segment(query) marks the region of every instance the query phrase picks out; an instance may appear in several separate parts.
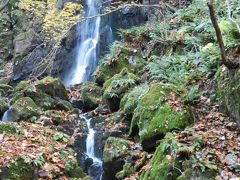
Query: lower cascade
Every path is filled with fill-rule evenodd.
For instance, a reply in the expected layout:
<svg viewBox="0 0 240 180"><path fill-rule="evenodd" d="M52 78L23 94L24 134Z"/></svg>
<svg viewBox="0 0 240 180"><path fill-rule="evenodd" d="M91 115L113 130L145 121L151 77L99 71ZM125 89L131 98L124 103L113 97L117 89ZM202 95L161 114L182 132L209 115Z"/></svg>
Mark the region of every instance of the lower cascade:
<svg viewBox="0 0 240 180"><path fill-rule="evenodd" d="M93 127L91 125L91 118L89 118L84 114L83 113L80 117L85 120L87 125L88 131L87 137L86 140L86 153L87 157L92 159L93 161L92 165L89 167L88 171L88 175L94 178L94 180L100 180L102 176L102 163L101 159L97 158L95 155L94 146L95 148L95 131Z"/></svg>

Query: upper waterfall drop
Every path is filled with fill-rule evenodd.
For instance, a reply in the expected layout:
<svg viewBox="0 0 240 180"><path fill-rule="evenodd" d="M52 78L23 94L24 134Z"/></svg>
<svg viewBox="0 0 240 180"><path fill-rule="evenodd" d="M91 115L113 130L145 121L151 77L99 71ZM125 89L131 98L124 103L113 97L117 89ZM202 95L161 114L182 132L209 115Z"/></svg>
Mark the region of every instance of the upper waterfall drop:
<svg viewBox="0 0 240 180"><path fill-rule="evenodd" d="M78 46L77 55L75 61L72 66L69 72L64 79L65 85L68 86L76 84L78 84L87 80L88 80L91 75L91 74L95 69L97 65L97 47L99 39L99 34L101 17L97 15L100 13L100 8L98 4L98 0L86 0L86 11L85 16L87 19L82 22L78 27L78 33L80 34L80 38Z"/></svg>

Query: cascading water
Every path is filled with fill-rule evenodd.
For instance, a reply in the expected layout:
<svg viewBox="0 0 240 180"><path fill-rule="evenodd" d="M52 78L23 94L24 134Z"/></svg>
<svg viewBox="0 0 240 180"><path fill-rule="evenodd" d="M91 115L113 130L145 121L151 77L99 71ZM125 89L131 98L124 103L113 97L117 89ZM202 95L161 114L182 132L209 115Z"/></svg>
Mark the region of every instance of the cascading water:
<svg viewBox="0 0 240 180"><path fill-rule="evenodd" d="M100 23L101 19L98 15L100 10L98 4L99 4L97 0L86 0L86 17L89 17L78 26L78 33L80 34L80 38L76 60L71 69L68 73L64 80L65 84L65 85L69 86L71 85L78 84L87 80L88 80L91 75L91 73L95 70L97 63L97 47L99 39L99 35Z"/></svg>
<svg viewBox="0 0 240 180"><path fill-rule="evenodd" d="M86 121L88 129L88 133L86 141L86 155L93 160L93 163L90 167L88 171L88 174L94 178L94 180L100 180L102 175L102 161L98 158L95 155L94 146L95 148L95 131L91 126L91 118L87 118L85 114L79 116ZM92 173L93 172L95 173Z"/></svg>

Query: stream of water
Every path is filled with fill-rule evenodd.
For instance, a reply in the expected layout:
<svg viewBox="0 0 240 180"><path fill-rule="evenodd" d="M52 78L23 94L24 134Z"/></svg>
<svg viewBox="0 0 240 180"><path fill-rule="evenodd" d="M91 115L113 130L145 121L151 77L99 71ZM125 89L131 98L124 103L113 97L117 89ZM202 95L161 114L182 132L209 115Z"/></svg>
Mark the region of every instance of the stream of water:
<svg viewBox="0 0 240 180"><path fill-rule="evenodd" d="M88 170L88 175L89 175L95 180L101 180L102 172L102 163L101 159L100 159L96 157L94 148L95 146L95 131L93 127L91 125L91 118L86 117L85 113L79 116L85 120L88 128L88 133L86 141L86 155L93 160L93 163Z"/></svg>
<svg viewBox="0 0 240 180"><path fill-rule="evenodd" d="M97 65L97 47L99 39L100 22L101 20L100 16L96 16L97 15L99 14L100 10L99 5L99 1L95 0L87 0L86 2L86 6L85 10L86 10L85 16L90 17L95 16L97 17L87 19L81 23L80 23L78 27L78 31L80 38L77 49L78 49L77 54L77 56L74 63L72 67L65 78L64 81L67 86L78 84L87 80L90 78L92 73L95 69Z"/></svg>

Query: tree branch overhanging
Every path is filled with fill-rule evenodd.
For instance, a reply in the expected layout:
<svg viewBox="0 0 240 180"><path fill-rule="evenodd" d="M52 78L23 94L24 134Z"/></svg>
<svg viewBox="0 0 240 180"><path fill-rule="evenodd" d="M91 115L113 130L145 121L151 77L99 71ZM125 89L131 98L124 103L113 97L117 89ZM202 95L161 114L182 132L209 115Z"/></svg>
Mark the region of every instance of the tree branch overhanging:
<svg viewBox="0 0 240 180"><path fill-rule="evenodd" d="M0 7L0 11L2 11L8 4L10 0L8 0L1 6Z"/></svg>
<svg viewBox="0 0 240 180"><path fill-rule="evenodd" d="M207 5L208 5L209 10L210 14L211 21L215 30L216 35L218 44L219 44L221 55L221 64L225 65L227 68L232 69L237 69L239 67L239 63L233 62L228 60L226 54L225 48L221 31L219 26L217 20L215 13L213 0L210 0Z"/></svg>

